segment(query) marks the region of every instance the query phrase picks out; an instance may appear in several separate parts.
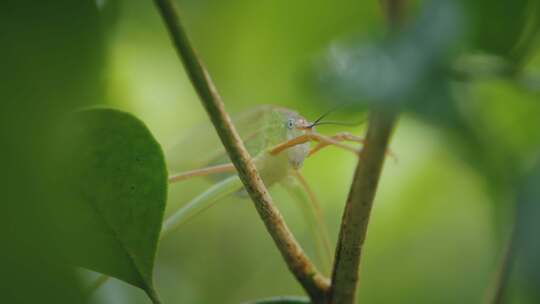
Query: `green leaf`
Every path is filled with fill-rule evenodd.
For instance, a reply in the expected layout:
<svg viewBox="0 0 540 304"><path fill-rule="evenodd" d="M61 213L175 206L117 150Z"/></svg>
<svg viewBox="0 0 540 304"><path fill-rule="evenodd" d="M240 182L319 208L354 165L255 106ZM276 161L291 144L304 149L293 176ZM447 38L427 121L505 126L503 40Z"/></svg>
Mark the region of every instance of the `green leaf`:
<svg viewBox="0 0 540 304"><path fill-rule="evenodd" d="M275 297L246 302L242 304L308 304L310 303L309 299L305 297L291 296L283 296L279 297Z"/></svg>
<svg viewBox="0 0 540 304"><path fill-rule="evenodd" d="M57 165L62 173L56 182L67 190L63 192L69 199L59 200L69 202L55 209L59 234L66 257L71 263L115 277L145 290L151 298L156 299L152 276L155 256L165 207L167 190L167 175L164 158L160 146L143 123L130 114L111 109L91 109L75 113L61 126L62 151L58 151Z"/></svg>
<svg viewBox="0 0 540 304"><path fill-rule="evenodd" d="M538 1L530 0L477 0L475 1L461 0L467 12L468 18L470 36L473 47L487 52L508 58L514 61L520 61L533 50L540 28L539 18L540 14L540 5Z"/></svg>
<svg viewBox="0 0 540 304"><path fill-rule="evenodd" d="M0 287L2 294L0 302L26 304L78 304L89 303L83 292L81 278L72 267L57 263L58 249L54 246L57 235L51 230L52 218L47 216L58 199L57 192L49 186L51 178L57 171L46 170L52 161L43 148L51 146L50 128L63 114L104 99L103 65L105 56L105 43L95 3L90 1L57 0L51 1L8 0L3 2L0 14L0 28L9 29L0 33L0 58L2 69L0 76L0 136L2 140L0 152L2 196L0 206L0 237L2 250L0 250Z"/></svg>
<svg viewBox="0 0 540 304"><path fill-rule="evenodd" d="M371 104L393 107L414 102L418 100L426 100L425 95L432 95L433 88L444 86L447 80L446 72L448 63L454 55L454 48L462 34L462 12L455 2L450 0L433 0L425 3L421 13L407 28L388 37L384 40L367 42L363 41L358 41L335 43L329 48L328 53L321 63L320 87L335 100L348 101L352 104L362 105Z"/></svg>

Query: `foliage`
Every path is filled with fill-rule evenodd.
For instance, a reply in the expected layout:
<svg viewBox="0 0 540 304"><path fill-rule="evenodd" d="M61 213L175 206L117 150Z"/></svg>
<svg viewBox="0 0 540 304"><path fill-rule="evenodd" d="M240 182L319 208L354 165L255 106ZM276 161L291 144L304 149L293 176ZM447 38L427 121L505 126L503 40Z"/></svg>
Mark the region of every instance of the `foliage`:
<svg viewBox="0 0 540 304"><path fill-rule="evenodd" d="M179 0L189 33L223 95L229 112L261 103L275 103L298 109L308 118L316 117L331 104L346 104L332 115L355 122L367 107L378 106L401 110L402 116L391 148L400 161L386 166L373 215L361 273L361 302L480 302L515 218L515 268L510 274L507 302L537 303L540 272L537 235L540 136L538 90L540 2L531 0L461 1L437 0L411 1L403 31L388 36L376 1L274 1L268 2ZM189 83L183 75L151 1L53 1L48 4L8 0L1 14L0 55L3 72L0 79L3 179L2 219L0 233L5 248L0 255L0 267L7 274L0 281L4 291L1 303L83 303L87 302L146 303L147 298L116 281L87 300L82 289L87 280L79 278L73 264L104 273L141 288L154 298L153 271L166 302L235 303L251 298L300 292L259 223L251 206L235 197L188 225L170 241L164 241L155 260L162 217L208 187L203 181L191 181L167 190L165 162L160 145L167 147L182 137L194 142L204 134L191 126L205 119ZM307 160L304 171L320 198L334 241L354 159L332 152ZM279 188L274 193L280 209L307 252L314 255L308 228ZM108 109L72 110L105 103L132 113ZM282 303L307 303L304 298Z"/></svg>
<svg viewBox="0 0 540 304"><path fill-rule="evenodd" d="M59 126L61 149L55 153L58 158L54 165L60 173L59 178L52 180L53 184L61 185L66 190L65 198L60 200L52 215L58 228L57 236L61 241L67 259L75 265L82 266L118 278L143 289L153 298L155 293L153 286L153 269L166 201L167 185L167 172L163 155L160 147L143 123L129 114L109 109L94 109L77 112Z"/></svg>

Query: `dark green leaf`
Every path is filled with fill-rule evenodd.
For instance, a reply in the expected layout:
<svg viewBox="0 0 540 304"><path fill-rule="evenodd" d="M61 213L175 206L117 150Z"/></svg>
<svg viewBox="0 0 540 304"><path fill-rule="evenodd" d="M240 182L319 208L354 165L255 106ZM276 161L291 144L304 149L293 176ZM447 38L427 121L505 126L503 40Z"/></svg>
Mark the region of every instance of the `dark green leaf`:
<svg viewBox="0 0 540 304"><path fill-rule="evenodd" d="M325 65L325 70L321 76L324 90L332 92L340 100L349 100L356 103L373 103L391 105L402 104L407 101L416 100L418 95L430 90L435 86L442 86L438 83L445 81L444 75L447 58L461 31L461 12L453 1L441 0L434 0L426 3L425 7L412 26L382 42L358 43L331 46Z"/></svg>
<svg viewBox="0 0 540 304"><path fill-rule="evenodd" d="M463 3L468 15L468 19L469 31L473 47L490 53L495 54L519 61L531 51L537 37L540 26L540 2L532 0L478 0L472 1L468 0L464 0Z"/></svg>
<svg viewBox="0 0 540 304"><path fill-rule="evenodd" d="M66 245L67 258L73 263L117 278L144 289L149 295L154 295L152 275L155 255L166 201L167 185L167 174L163 155L159 145L143 123L130 114L110 109L92 109L75 113L61 128L64 152L58 152L60 170L64 173L57 182L65 187L68 203L54 210L61 211L56 214L59 234Z"/></svg>
<svg viewBox="0 0 540 304"><path fill-rule="evenodd" d="M95 3L91 0L83 1L60 0L48 1L4 0L0 12L0 63L0 136L2 140L0 151L2 196L0 204L0 238L2 242L0 254L0 275L1 303L36 304L80 304L88 302L83 293L82 281L73 268L57 262L58 248L54 246L57 236L51 229L53 221L44 210L53 213L53 204L58 202L57 191L49 186L51 176L57 172L44 169L51 161L48 154L44 153L44 147L51 145L50 128L63 114L103 99L104 90L102 73L105 46Z"/></svg>

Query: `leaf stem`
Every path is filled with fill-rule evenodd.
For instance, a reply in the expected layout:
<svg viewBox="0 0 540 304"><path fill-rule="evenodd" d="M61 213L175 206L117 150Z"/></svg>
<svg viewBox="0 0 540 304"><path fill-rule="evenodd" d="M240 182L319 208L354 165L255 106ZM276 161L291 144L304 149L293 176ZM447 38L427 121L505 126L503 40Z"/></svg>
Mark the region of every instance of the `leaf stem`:
<svg viewBox="0 0 540 304"><path fill-rule="evenodd" d="M161 304L161 302L159 298L157 293L153 287L152 287L145 289L145 290L148 296L152 302L154 304Z"/></svg>
<svg viewBox="0 0 540 304"><path fill-rule="evenodd" d="M90 285L90 286L85 289L85 294L90 295L100 288L103 284L107 282L109 278L109 276L102 274L100 274Z"/></svg>
<svg viewBox="0 0 540 304"><path fill-rule="evenodd" d="M169 0L154 0L165 23L178 54L190 79L220 138L243 183L268 231L276 244L289 268L314 303L323 303L329 288L328 280L322 275L317 270L294 238L277 208L273 204L272 199L261 179L249 155L224 108L223 102L208 73L190 43L186 33L181 25L179 17L173 3Z"/></svg>

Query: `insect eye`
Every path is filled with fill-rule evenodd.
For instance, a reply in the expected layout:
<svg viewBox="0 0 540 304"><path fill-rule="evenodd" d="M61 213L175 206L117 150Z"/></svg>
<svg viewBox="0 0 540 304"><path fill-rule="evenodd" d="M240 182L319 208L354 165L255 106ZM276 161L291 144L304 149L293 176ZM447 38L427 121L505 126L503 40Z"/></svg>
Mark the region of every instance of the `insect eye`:
<svg viewBox="0 0 540 304"><path fill-rule="evenodd" d="M289 119L287 122L287 128L289 129L293 129L294 125L294 119Z"/></svg>

